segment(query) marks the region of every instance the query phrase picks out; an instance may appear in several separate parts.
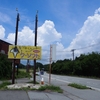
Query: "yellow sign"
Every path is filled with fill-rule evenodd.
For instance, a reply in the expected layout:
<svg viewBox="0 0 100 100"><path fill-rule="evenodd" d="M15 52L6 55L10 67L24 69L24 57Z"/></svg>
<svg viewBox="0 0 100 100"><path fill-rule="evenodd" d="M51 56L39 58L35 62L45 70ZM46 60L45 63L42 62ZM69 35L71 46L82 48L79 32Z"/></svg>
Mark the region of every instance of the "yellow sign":
<svg viewBox="0 0 100 100"><path fill-rule="evenodd" d="M39 46L21 46L9 45L8 58L13 59L41 59L41 47Z"/></svg>

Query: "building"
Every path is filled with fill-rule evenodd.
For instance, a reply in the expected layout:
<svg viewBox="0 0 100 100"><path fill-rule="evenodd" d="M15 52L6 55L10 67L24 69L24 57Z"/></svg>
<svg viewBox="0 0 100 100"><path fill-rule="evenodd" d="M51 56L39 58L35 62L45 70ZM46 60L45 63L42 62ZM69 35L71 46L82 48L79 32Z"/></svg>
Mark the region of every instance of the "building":
<svg viewBox="0 0 100 100"><path fill-rule="evenodd" d="M8 56L9 45L13 45L9 43L0 39L0 53L4 54ZM18 60L15 60L15 64L17 65L20 64L20 59L16 59ZM9 59L12 61L13 63L13 59Z"/></svg>

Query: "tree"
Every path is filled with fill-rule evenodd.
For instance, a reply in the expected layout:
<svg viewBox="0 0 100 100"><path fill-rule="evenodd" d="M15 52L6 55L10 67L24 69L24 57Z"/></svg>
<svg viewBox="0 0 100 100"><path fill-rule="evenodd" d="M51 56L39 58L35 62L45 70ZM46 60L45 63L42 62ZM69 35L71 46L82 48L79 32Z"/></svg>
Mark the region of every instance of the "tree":
<svg viewBox="0 0 100 100"><path fill-rule="evenodd" d="M39 62L37 62L36 65L37 68L40 68L40 70L45 67L43 65L43 64Z"/></svg>
<svg viewBox="0 0 100 100"><path fill-rule="evenodd" d="M0 79L5 78L7 79L11 78L12 72L12 62L11 64L10 60L8 60L7 56L3 54L0 54Z"/></svg>
<svg viewBox="0 0 100 100"><path fill-rule="evenodd" d="M62 60L58 60L57 62L52 64L52 73L55 74L61 74L65 75L63 74L68 75L76 75L80 76L78 75L87 76L93 76L100 77L100 62L99 64L100 60L100 53L94 52L90 53L86 54L88 55L82 54L78 57L75 58L74 63L72 60L66 59Z"/></svg>

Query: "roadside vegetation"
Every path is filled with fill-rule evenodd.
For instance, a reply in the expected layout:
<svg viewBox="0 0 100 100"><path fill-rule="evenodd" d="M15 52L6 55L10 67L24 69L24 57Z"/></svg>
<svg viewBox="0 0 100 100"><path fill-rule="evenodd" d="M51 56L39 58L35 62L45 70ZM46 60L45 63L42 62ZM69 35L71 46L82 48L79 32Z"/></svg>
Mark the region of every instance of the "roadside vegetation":
<svg viewBox="0 0 100 100"><path fill-rule="evenodd" d="M1 54L0 52L0 80L8 80L12 78L12 64L10 60L8 60L7 55ZM15 77L18 78L22 78L31 77L29 73L26 73L26 68L25 70L26 67L24 65L20 64L19 67L24 69L19 69L18 72L18 76L16 72L15 74Z"/></svg>
<svg viewBox="0 0 100 100"><path fill-rule="evenodd" d="M71 59L57 60L59 61L53 62L51 66L52 66L52 74L67 75L72 76L76 76L94 78L100 78L100 53L96 52L92 52L92 53L85 54L81 54L80 56L75 58L74 61ZM47 65L44 65L45 70L48 71L49 71L49 64L45 64Z"/></svg>
<svg viewBox="0 0 100 100"><path fill-rule="evenodd" d="M17 76L16 74L16 78L30 78L31 77L30 73L28 73L24 70L26 69L19 69L18 74Z"/></svg>
<svg viewBox="0 0 100 100"><path fill-rule="evenodd" d="M12 68L12 64L8 59L6 55L0 53L0 80L10 79L11 78Z"/></svg>
<svg viewBox="0 0 100 100"><path fill-rule="evenodd" d="M71 83L67 85L78 89L90 89L90 88L84 85L74 83Z"/></svg>
<svg viewBox="0 0 100 100"><path fill-rule="evenodd" d="M43 91L52 92L50 91L61 93L63 93L63 91L60 87L51 85L46 85L42 86L41 85L39 89L27 87L26 88L24 87L25 88L15 89L10 89L6 87L9 85L11 85L11 82L5 81L1 83L0 86L0 90L23 90L27 91L30 90ZM39 84L38 82L37 84Z"/></svg>
<svg viewBox="0 0 100 100"><path fill-rule="evenodd" d="M2 90L6 89L7 84L8 85L11 85L11 82L5 81L3 81L0 85L0 90Z"/></svg>
<svg viewBox="0 0 100 100"><path fill-rule="evenodd" d="M60 93L63 93L63 91L60 87L51 85L44 85L46 86L42 86L37 90L44 91L52 91Z"/></svg>

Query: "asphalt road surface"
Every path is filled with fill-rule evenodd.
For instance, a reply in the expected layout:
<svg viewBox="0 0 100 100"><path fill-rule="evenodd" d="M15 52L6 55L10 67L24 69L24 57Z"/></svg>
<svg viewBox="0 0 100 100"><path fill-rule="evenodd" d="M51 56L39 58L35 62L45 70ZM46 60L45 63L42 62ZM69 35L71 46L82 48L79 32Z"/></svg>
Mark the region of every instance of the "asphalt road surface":
<svg viewBox="0 0 100 100"><path fill-rule="evenodd" d="M58 86L65 85L69 83L76 83L88 86L89 87L91 87L95 89L100 91L100 80L98 79L82 78L78 77L67 76L55 75L52 74L51 76L51 80L50 83ZM49 73L48 75L45 71L44 75L41 76L44 78L44 82L49 83ZM39 76L37 76L37 79L39 80L42 78Z"/></svg>

